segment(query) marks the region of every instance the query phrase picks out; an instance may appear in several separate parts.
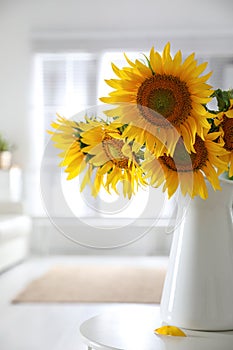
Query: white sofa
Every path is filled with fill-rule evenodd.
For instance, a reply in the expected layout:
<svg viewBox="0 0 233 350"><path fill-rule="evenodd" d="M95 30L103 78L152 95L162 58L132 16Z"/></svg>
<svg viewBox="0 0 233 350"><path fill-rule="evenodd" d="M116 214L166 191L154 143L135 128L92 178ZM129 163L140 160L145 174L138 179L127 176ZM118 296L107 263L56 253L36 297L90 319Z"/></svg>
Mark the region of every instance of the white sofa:
<svg viewBox="0 0 233 350"><path fill-rule="evenodd" d="M30 217L24 214L22 204L19 202L4 201L0 201L0 272L21 261L27 257L29 250L30 234L32 226Z"/></svg>

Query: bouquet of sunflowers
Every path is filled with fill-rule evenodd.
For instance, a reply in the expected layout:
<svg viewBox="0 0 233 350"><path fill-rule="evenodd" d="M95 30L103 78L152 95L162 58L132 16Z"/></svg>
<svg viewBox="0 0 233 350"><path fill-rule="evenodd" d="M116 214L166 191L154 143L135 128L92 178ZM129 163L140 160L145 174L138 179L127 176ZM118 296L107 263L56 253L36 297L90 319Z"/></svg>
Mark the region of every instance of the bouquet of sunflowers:
<svg viewBox="0 0 233 350"><path fill-rule="evenodd" d="M163 186L163 191L167 191L169 199L179 186L183 195L189 194L191 198L198 196L206 200L208 196L206 180L210 182L215 191L221 189L219 175L224 172L228 172L229 178L233 177L233 91L214 90L207 82L212 73L203 74L208 63L198 64L194 54L189 55L184 61L180 50L172 57L170 50L170 43L167 43L161 55L152 47L149 57L133 62L125 55L127 65L121 69L112 64L112 68L117 78L105 81L113 89L108 96L99 99L109 105L105 112L106 118L95 116L84 116L83 121L68 120L58 115L57 121L51 124L55 131L50 131L56 147L62 150L60 154L62 160L60 164L68 174L67 180L84 173L80 188L81 192L87 184L92 187L92 195L96 197L102 186L110 193L114 191L119 194L119 184L122 184L122 193L129 198L136 193L139 187L151 186L156 187ZM214 110L208 107L212 101L217 102Z"/></svg>

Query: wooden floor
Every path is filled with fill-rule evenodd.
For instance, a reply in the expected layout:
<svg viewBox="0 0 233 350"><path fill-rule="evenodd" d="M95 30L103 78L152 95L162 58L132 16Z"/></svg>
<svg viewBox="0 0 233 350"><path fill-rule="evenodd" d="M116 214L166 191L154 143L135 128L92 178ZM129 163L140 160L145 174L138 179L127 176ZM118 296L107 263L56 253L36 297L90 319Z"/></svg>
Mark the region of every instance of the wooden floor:
<svg viewBox="0 0 233 350"><path fill-rule="evenodd" d="M138 309L149 307L149 305L125 304L92 304L67 303L63 304L12 304L11 301L17 293L23 289L31 280L36 278L58 263L61 263L73 265L77 263L88 263L92 262L97 263L116 264L123 259L125 264L150 265L158 264L167 265L167 258L143 257L70 257L55 256L43 258L37 257L33 257L17 266L0 275L0 350L82 350L87 348L82 342L79 332L79 327L84 321L93 316L106 312L112 312L114 318L114 312L121 310L124 312L136 313Z"/></svg>

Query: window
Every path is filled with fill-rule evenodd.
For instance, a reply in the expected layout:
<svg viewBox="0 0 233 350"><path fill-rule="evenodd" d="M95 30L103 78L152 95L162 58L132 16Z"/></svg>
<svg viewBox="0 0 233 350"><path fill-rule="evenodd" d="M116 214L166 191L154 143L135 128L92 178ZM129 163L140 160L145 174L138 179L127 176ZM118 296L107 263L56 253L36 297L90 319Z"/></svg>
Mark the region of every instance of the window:
<svg viewBox="0 0 233 350"><path fill-rule="evenodd" d="M130 201L122 196L115 195L109 196L103 189L97 199L92 198L89 189L85 189L83 193L79 193L79 178L66 182L66 175L58 166L59 160L57 156L58 151L49 141L50 137L45 131L51 129L50 125L55 119L56 112L69 119L79 112L84 111L78 115L83 117L85 110L92 106L99 104L98 97L108 95L109 87L103 80L113 77L111 62L115 63L119 68L126 64L122 52L107 52L102 54L80 53L56 53L50 54L44 53L35 55L35 95L34 99L35 111L35 121L38 132L37 148L42 158L41 182L42 190L47 209L52 216L69 216L73 214L77 216L98 216L108 218L129 218L148 217L153 218L161 215L170 218L173 201L169 201L169 206L166 198L161 189L142 189ZM139 57L137 52L127 52L128 57L133 60ZM68 206L67 210L63 210L65 201ZM45 148L44 156L41 154Z"/></svg>
<svg viewBox="0 0 233 350"><path fill-rule="evenodd" d="M95 55L86 53L78 54L37 54L35 58L36 82L35 103L37 107L43 114L43 126L47 131L55 117L56 112L69 118L76 114L76 113L96 104L97 98L97 89L96 91L97 79L96 73L97 69L97 58Z"/></svg>

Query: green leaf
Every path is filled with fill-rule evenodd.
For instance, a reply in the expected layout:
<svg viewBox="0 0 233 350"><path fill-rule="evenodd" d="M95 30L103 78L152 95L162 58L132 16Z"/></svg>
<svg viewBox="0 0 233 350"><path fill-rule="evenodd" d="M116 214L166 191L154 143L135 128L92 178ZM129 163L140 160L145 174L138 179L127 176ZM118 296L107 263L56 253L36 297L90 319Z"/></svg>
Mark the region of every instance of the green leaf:
<svg viewBox="0 0 233 350"><path fill-rule="evenodd" d="M229 99L233 99L233 89L229 89L231 90L228 90L228 95Z"/></svg>
<svg viewBox="0 0 233 350"><path fill-rule="evenodd" d="M223 112L228 110L230 106L230 95L232 94L228 92L230 91L224 91L220 89L216 89L212 96L212 97L216 97L218 106L219 112Z"/></svg>

